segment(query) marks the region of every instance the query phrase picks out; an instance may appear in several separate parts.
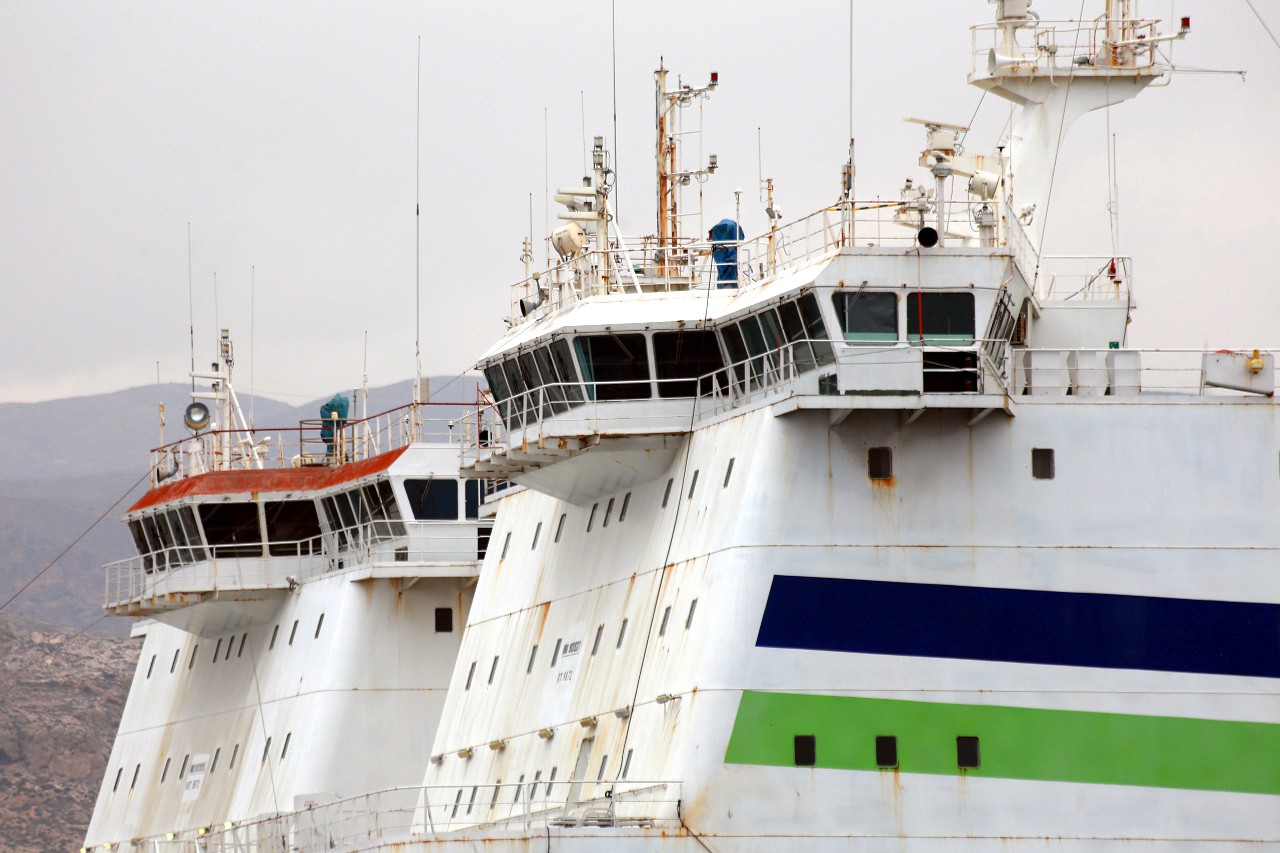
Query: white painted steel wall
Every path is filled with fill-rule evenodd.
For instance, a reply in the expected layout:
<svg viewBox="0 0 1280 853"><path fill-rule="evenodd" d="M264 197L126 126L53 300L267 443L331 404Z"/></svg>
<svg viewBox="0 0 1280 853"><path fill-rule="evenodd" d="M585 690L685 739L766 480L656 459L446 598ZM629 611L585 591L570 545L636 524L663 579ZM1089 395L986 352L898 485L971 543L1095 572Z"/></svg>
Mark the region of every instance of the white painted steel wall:
<svg viewBox="0 0 1280 853"><path fill-rule="evenodd" d="M1231 849L1235 838L1280 845L1280 817L1270 796L1135 787L726 765L725 751L742 689L757 689L1280 723L1280 693L1269 679L763 649L754 647L766 596L774 574L1278 603L1280 423L1271 400L1145 395L1140 398L1019 398L1012 418L997 414L969 429L968 413L933 411L906 426L897 412L858 411L834 428L823 411L775 417L763 408L700 430L685 444L667 475L632 488L626 521L616 518L626 492L600 497L592 530L586 530L591 511L525 490L503 501L434 748L422 783L458 787L462 806L455 821L478 824L510 814L509 804L477 794L479 807L465 813L474 787L572 772L584 738L592 737L588 779L619 777L627 750L634 750L628 778L681 782L685 822L720 850L864 849L1043 849L1047 837L1063 849ZM894 479L880 484L867 479L867 448L894 448ZM1056 450L1055 480L1031 478L1031 448ZM580 665L549 665L553 648L578 639L586 643ZM638 829L604 831L622 850ZM469 835L510 838L511 826ZM674 842L651 839L634 849L662 849ZM657 636L666 608L672 609L665 636ZM600 796L605 786L588 785L581 796ZM661 506L668 479L675 481L667 508ZM569 786L560 784L549 799L563 801ZM624 618L629 630L620 649L615 644ZM616 503L608 528L602 518L611 498ZM562 513L567 518L559 543L553 539ZM531 673L525 673L533 644L539 647ZM629 719L613 714L635 702ZM589 653L600 625L603 643Z"/></svg>

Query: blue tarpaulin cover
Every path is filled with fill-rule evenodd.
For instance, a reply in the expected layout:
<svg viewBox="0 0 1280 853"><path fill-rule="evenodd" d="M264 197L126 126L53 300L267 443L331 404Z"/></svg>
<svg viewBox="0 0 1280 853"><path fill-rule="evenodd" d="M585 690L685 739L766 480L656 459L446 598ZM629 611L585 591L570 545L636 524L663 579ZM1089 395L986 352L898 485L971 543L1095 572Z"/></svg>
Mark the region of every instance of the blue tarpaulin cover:
<svg viewBox="0 0 1280 853"><path fill-rule="evenodd" d="M738 243L744 239L743 229L733 220L726 218L717 223L709 232L709 237L713 245L713 260L716 268L718 288L737 288L738 270Z"/></svg>
<svg viewBox="0 0 1280 853"><path fill-rule="evenodd" d="M321 437L328 445L332 446L333 430L335 426L340 430L344 425L349 412L349 400L345 395L335 394L331 399L320 407L320 415L324 422L321 432Z"/></svg>

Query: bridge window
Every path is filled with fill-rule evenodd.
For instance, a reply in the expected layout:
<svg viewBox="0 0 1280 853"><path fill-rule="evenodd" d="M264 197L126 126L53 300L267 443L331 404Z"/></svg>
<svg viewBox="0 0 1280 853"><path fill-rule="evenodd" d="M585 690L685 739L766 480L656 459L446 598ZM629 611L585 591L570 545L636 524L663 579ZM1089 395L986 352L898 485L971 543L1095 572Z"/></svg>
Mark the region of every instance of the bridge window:
<svg viewBox="0 0 1280 853"><path fill-rule="evenodd" d="M750 371L754 387L761 387L767 381L764 356L769 348L757 318L752 315L741 320L738 324L750 356Z"/></svg>
<svg viewBox="0 0 1280 853"><path fill-rule="evenodd" d="M651 397L649 365L644 334L633 333L583 336L575 336L574 343L590 399L602 401L615 400L646 399Z"/></svg>
<svg viewBox="0 0 1280 853"><path fill-rule="evenodd" d="M200 531L197 525L192 507L183 505L176 510L176 520L180 522L185 533L185 537L190 548L189 555L189 561L203 561L205 558Z"/></svg>
<svg viewBox="0 0 1280 853"><path fill-rule="evenodd" d="M778 305L777 311L786 339L791 345L791 357L799 372L805 372L814 368L816 363L803 319L797 301L788 301Z"/></svg>
<svg viewBox="0 0 1280 853"><path fill-rule="evenodd" d="M530 403L529 389L514 358L503 363L501 367L511 395L507 410L508 426L514 428L518 428L524 423Z"/></svg>
<svg viewBox="0 0 1280 853"><path fill-rule="evenodd" d="M277 501L264 504L268 538L268 551L271 556L288 556L309 554L319 550L317 538L322 534L314 501Z"/></svg>
<svg viewBox="0 0 1280 853"><path fill-rule="evenodd" d="M845 342L860 343L897 342L898 336L897 294L859 291L853 292L842 291L833 294L833 301Z"/></svg>
<svg viewBox="0 0 1280 853"><path fill-rule="evenodd" d="M146 539L141 521L137 519L128 521L128 527L136 548L143 561L144 570L148 572L153 571L154 563L151 553L152 549Z"/></svg>
<svg viewBox="0 0 1280 853"><path fill-rule="evenodd" d="M404 483L405 492L414 518L418 520L456 520L458 516L458 481L450 478L431 478L427 479L407 479Z"/></svg>
<svg viewBox="0 0 1280 853"><path fill-rule="evenodd" d="M390 482L384 480L380 480L363 487L361 491L370 509L370 515L373 522L373 538L378 541L406 536L405 530Z"/></svg>
<svg viewBox="0 0 1280 853"><path fill-rule="evenodd" d="M907 296L907 339L914 344L960 346L972 345L975 334L975 311L973 294L966 292L931 292L917 291Z"/></svg>
<svg viewBox="0 0 1280 853"><path fill-rule="evenodd" d="M833 359L833 351L817 301L812 293L807 293L799 298L796 303L799 309L805 328L805 332L808 338L818 365L830 364Z"/></svg>
<svg viewBox="0 0 1280 853"><path fill-rule="evenodd" d="M704 382L700 388L694 380L721 370L725 366L715 333L707 330L658 332L653 335L654 355L660 398L690 397L708 392L712 383L727 384L723 376L716 376Z"/></svg>
<svg viewBox="0 0 1280 853"><path fill-rule="evenodd" d="M733 365L732 369L736 383L740 389L745 386L747 350L740 330L736 324L728 324L720 330L729 361Z"/></svg>
<svg viewBox="0 0 1280 853"><path fill-rule="evenodd" d="M201 522L209 544L217 557L257 557L262 555L262 538L257 503L208 503L200 505Z"/></svg>
<svg viewBox="0 0 1280 853"><path fill-rule="evenodd" d="M565 383L564 397L571 407L582 403L585 398L584 391L580 384L577 371L567 339L559 338L552 341L546 349L556 372L558 381Z"/></svg>
<svg viewBox="0 0 1280 853"><path fill-rule="evenodd" d="M466 480L464 484L465 518L469 520L477 520L479 516L479 507L485 502L480 480Z"/></svg>

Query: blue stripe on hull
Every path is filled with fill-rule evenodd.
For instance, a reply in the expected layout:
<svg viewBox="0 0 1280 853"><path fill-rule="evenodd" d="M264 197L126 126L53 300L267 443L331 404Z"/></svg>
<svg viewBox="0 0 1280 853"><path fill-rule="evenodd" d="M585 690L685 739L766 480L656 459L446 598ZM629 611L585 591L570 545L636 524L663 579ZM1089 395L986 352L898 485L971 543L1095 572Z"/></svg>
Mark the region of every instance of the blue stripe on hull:
<svg viewBox="0 0 1280 853"><path fill-rule="evenodd" d="M966 659L1020 663L1280 678L1280 605L1068 592L1056 592L775 575L757 637L757 646L904 656Z"/></svg>

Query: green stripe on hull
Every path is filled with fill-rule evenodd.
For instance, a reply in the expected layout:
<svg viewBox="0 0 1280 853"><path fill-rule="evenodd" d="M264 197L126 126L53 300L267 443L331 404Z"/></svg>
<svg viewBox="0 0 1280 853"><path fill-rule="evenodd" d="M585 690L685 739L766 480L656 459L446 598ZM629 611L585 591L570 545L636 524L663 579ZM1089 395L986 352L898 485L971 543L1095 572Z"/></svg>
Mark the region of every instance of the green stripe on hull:
<svg viewBox="0 0 1280 853"><path fill-rule="evenodd" d="M908 701L870 698L744 691L725 758L726 763L794 767L794 736L814 734L819 768L876 771L875 736L896 735L900 773L967 775L1013 779L1280 794L1280 724ZM956 739L959 735L980 737L980 768L961 771L957 766Z"/></svg>

